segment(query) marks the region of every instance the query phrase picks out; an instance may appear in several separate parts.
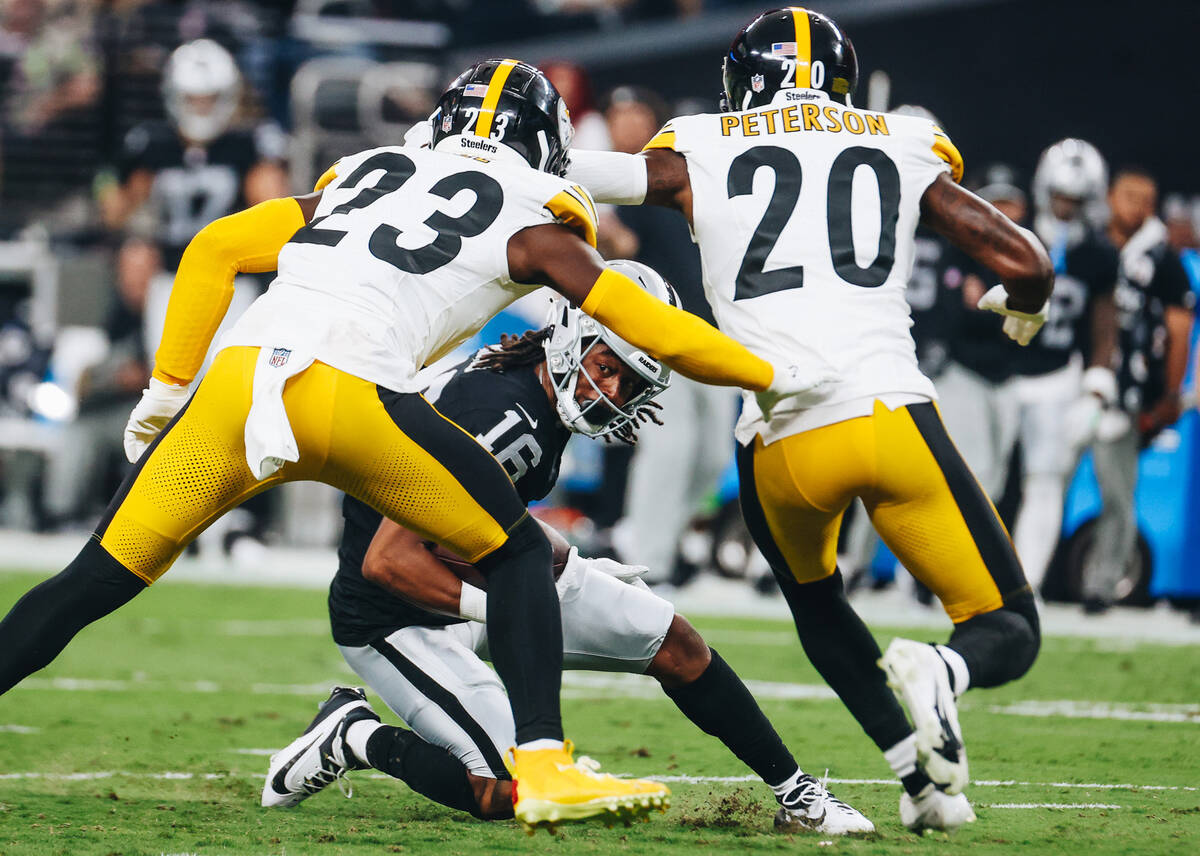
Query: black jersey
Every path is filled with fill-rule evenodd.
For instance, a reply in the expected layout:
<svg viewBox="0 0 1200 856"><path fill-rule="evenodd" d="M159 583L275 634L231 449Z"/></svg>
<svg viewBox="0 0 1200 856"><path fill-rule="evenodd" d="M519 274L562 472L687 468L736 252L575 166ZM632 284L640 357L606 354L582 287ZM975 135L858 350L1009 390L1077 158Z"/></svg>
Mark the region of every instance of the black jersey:
<svg viewBox="0 0 1200 856"><path fill-rule="evenodd" d="M948 291L943 284L944 271L950 247L945 240L924 226L919 226L914 237L914 264L905 293L910 309L912 321L911 333L915 342L919 368L927 376L934 380L943 370L947 361L951 331L947 308L947 299L958 295Z"/></svg>
<svg viewBox="0 0 1200 856"><path fill-rule="evenodd" d="M1029 376L1042 375L1065 367L1076 351L1082 353L1086 362L1090 355L1090 330L1091 308L1095 299L1112 293L1118 278L1118 257L1116 251L1104 236L1090 230L1081 242L1063 252L1051 251L1056 274L1047 321L1028 346L1021 347L1002 333L1003 317L995 313L964 308L953 353L956 360L990 380L1000 381L1014 374ZM995 285L995 275L976 264L971 270L984 279L985 286Z"/></svg>
<svg viewBox="0 0 1200 856"><path fill-rule="evenodd" d="M1167 244L1161 223L1154 219L1133 236L1121 253L1120 275L1115 297L1119 327L1118 336L1117 371L1119 400L1126 412L1135 414L1156 404L1166 392L1166 310L1172 306L1192 309L1194 301L1187 274L1177 253Z"/></svg>
<svg viewBox="0 0 1200 856"><path fill-rule="evenodd" d="M527 503L543 498L556 483L562 454L570 434L559 418L532 366L504 372L470 368L470 359L432 380L425 394L441 413L475 436L504 467L522 500ZM338 553L340 566L330 586L329 605L333 636L338 645L359 646L401 627L415 625L447 625L461 620L426 611L362 578L362 561L383 516L360 500L346 495L343 504L344 530Z"/></svg>
<svg viewBox="0 0 1200 856"><path fill-rule="evenodd" d="M205 146L188 146L168 123L156 122L136 126L126 134L119 163L119 178L123 182L137 170L147 170L155 174L150 200L159 208L160 226L157 238L166 268L176 270L183 251L197 232L206 225L245 206L243 191L245 177L252 167L262 160L282 158L282 133L269 123L253 130L230 129Z"/></svg>

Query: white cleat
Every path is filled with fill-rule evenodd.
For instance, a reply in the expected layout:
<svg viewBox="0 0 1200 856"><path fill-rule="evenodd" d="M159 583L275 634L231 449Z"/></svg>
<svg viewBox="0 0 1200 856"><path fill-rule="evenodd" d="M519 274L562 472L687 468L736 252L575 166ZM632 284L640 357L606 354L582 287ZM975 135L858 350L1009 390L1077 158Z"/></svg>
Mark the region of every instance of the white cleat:
<svg viewBox="0 0 1200 856"><path fill-rule="evenodd" d="M335 687L326 701L321 704L316 717L301 736L271 758L261 800L263 807L292 807L335 781L340 782L349 770L366 768L351 752L345 742L345 733L351 723L365 719L380 720L367 702L362 688Z"/></svg>
<svg viewBox="0 0 1200 856"><path fill-rule="evenodd" d="M905 639L893 640L878 664L886 674L888 683L909 712L915 731L918 764L932 781L949 795L960 794L968 783L968 763L958 718L954 694L950 686L947 666L933 646Z"/></svg>
<svg viewBox="0 0 1200 856"><path fill-rule="evenodd" d="M875 829L874 824L859 812L835 797L814 777L806 774L799 779L795 787L779 800L780 807L774 819L774 826L777 831L788 833L811 831L829 835L871 834Z"/></svg>
<svg viewBox="0 0 1200 856"><path fill-rule="evenodd" d="M923 792L915 798L906 793L901 796L899 809L902 823L910 830L920 833L928 829L950 831L977 819L964 793L950 795L932 785L927 785Z"/></svg>

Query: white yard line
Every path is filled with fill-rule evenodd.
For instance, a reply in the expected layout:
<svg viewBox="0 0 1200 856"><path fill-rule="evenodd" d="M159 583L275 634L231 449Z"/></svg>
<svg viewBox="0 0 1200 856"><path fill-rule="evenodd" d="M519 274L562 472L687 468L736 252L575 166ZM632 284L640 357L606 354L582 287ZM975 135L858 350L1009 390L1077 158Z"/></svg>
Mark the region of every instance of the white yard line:
<svg viewBox="0 0 1200 856"><path fill-rule="evenodd" d="M977 804L977 807L997 809L1120 809L1124 807L1114 804L1092 803L996 803L992 804Z"/></svg>
<svg viewBox="0 0 1200 856"><path fill-rule="evenodd" d="M16 724L0 724L0 733L29 734L39 733L41 729L36 727L27 726Z"/></svg>
<svg viewBox="0 0 1200 856"><path fill-rule="evenodd" d="M90 771L67 773L29 771L23 772L0 773L0 781L42 780L47 781L91 781L103 779L122 778L164 781L217 780L229 778L265 779L265 773L199 773L183 771L145 772L117 771ZM1057 789L1062 788L1112 790L1172 791L1195 792L1200 788L1185 786L1151 785L1111 783L1082 783L995 781L982 780L970 782L972 787L981 788L1027 787ZM694 785L713 784L742 784L759 782L754 775L728 776L694 776L678 775L645 777L665 783ZM1121 805L1102 803L981 803L981 807L1003 809L1121 809ZM830 778L824 780L832 784L899 786L899 782L893 779L863 778ZM268 754L277 750L257 749L233 750L250 755ZM390 776L376 771L362 776L376 780L392 780Z"/></svg>
<svg viewBox="0 0 1200 856"><path fill-rule="evenodd" d="M1052 701L1026 700L1003 705L993 705L986 708L988 713L1033 717L1055 717L1200 724L1200 704L1131 704L1065 700Z"/></svg>

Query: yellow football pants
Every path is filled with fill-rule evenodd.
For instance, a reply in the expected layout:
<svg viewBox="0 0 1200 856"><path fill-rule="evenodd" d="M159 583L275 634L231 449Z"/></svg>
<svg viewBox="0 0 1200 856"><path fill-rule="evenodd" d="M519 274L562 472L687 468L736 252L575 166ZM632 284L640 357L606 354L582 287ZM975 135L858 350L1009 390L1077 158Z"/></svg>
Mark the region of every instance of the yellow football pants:
<svg viewBox="0 0 1200 856"><path fill-rule="evenodd" d="M835 573L837 540L842 516L853 497L861 498L879 535L910 573L937 595L954 623L1000 608L1007 599L1029 588L1010 539L994 508L952 444L934 404L914 404L891 411L877 400L873 414L796 434L764 446L761 437L739 451L742 509L752 536L777 573L790 573L800 584L823 579Z"/></svg>
<svg viewBox="0 0 1200 856"><path fill-rule="evenodd" d="M163 574L192 540L222 514L252 496L286 480L321 480L366 502L386 516L475 562L501 546L527 511L502 468L474 438L440 414L419 394L399 394L318 362L289 380L282 397L300 453L298 462L290 463L263 481L256 480L246 463L244 433L259 348L237 347L221 350L190 402L149 448L119 491L93 537L126 568L150 584Z"/></svg>

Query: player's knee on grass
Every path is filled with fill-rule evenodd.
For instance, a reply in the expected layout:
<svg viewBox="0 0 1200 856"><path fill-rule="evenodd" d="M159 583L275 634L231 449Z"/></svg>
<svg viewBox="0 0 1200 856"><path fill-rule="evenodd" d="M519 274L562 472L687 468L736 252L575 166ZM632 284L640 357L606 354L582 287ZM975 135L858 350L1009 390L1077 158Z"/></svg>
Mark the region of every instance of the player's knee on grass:
<svg viewBox="0 0 1200 856"><path fill-rule="evenodd" d="M657 679L664 687L671 688L687 685L698 679L708 667L712 657L709 647L697 631L683 616L676 614L673 619L663 642L647 670L647 674Z"/></svg>
<svg viewBox="0 0 1200 856"><path fill-rule="evenodd" d="M971 618L956 625L947 646L958 652L967 663L972 687L995 687L1021 677L1031 668L1040 650L1040 625L1034 600L1031 594L1027 593L1010 599L1003 607Z"/></svg>
<svg viewBox="0 0 1200 856"><path fill-rule="evenodd" d="M513 818L512 782L508 780L489 778L467 773L468 780L476 799L477 811L471 814L482 820L500 820Z"/></svg>

